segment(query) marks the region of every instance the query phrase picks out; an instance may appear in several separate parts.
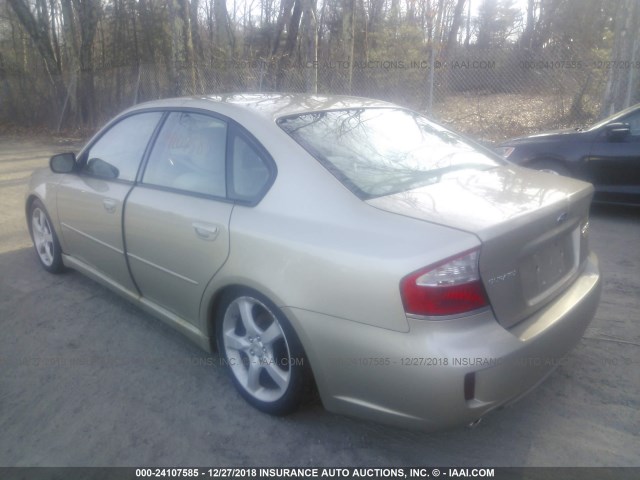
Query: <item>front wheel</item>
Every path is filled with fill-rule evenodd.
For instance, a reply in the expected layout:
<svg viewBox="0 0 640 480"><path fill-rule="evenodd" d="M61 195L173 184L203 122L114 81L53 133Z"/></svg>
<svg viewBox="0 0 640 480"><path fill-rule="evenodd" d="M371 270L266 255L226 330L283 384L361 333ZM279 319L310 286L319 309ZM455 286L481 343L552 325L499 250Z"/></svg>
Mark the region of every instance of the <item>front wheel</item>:
<svg viewBox="0 0 640 480"><path fill-rule="evenodd" d="M564 165L557 161L553 160L539 160L531 164L531 168L541 171L557 175L564 176L571 176L570 172Z"/></svg>
<svg viewBox="0 0 640 480"><path fill-rule="evenodd" d="M307 361L299 340L283 313L263 295L249 289L239 288L225 294L217 311L217 340L219 353L222 361L229 367L233 383L245 400L260 411L274 415L285 415L295 410L301 404L309 379Z"/></svg>
<svg viewBox="0 0 640 480"><path fill-rule="evenodd" d="M42 203L38 200L34 200L29 211L29 228L33 243L40 262L45 269L51 273L58 273L64 270L62 255L60 244L49 217Z"/></svg>

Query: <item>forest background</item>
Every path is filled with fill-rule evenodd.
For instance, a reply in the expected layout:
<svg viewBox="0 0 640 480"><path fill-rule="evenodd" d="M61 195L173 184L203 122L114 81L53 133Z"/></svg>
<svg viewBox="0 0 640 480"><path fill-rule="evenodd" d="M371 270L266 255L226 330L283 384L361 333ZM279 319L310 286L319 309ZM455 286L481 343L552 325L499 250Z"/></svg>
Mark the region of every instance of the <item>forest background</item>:
<svg viewBox="0 0 640 480"><path fill-rule="evenodd" d="M248 92L310 92L320 94L349 94L393 101L420 111L457 130L489 142L554 128L581 126L640 101L640 0L73 0L0 0L0 131L31 130L92 132L121 109L143 101L172 96Z"/></svg>

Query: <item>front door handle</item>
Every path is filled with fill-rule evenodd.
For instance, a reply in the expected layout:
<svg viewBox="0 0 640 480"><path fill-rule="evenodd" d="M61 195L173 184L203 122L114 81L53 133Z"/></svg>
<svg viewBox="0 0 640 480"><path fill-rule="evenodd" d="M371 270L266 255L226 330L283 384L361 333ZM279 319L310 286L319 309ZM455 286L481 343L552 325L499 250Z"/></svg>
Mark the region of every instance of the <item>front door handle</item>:
<svg viewBox="0 0 640 480"><path fill-rule="evenodd" d="M219 226L201 223L194 222L192 225L194 229L197 236L205 240L212 241L216 239L219 233Z"/></svg>
<svg viewBox="0 0 640 480"><path fill-rule="evenodd" d="M105 209L108 213L113 213L116 211L117 203L115 200L111 199L103 199L103 205Z"/></svg>

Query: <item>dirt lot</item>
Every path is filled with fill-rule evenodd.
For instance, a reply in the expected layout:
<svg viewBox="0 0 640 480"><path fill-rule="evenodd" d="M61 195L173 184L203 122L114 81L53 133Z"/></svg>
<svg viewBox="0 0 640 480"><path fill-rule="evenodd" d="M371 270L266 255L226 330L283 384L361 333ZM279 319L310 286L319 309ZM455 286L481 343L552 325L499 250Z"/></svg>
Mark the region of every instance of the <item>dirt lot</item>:
<svg viewBox="0 0 640 480"><path fill-rule="evenodd" d="M0 328L0 466L250 466L283 466L447 465L460 466L640 466L640 211L616 208L595 208L592 215L592 246L599 254L605 281L603 297L596 318L577 348L542 386L511 407L490 414L478 428L427 434L400 430L330 414L315 403L286 418L275 418L259 413L239 398L223 370L207 364L207 356L173 331L104 288L72 271L56 277L40 268L28 238L22 205L27 176L36 167L46 165L50 153L70 149L67 145L40 139L0 137Z"/></svg>

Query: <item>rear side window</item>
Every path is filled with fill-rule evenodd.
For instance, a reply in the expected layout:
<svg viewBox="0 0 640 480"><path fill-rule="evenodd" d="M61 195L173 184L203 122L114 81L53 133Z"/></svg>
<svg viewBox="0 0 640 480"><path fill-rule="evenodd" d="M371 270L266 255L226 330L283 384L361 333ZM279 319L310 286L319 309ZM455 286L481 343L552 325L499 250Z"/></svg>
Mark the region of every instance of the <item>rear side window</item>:
<svg viewBox="0 0 640 480"><path fill-rule="evenodd" d="M231 173L230 177L231 189L231 197L238 200L244 200L249 201L259 196L267 187L270 180L271 173L265 156L258 147L251 142L248 138L241 134L233 135L231 159Z"/></svg>
<svg viewBox="0 0 640 480"><path fill-rule="evenodd" d="M86 161L83 166L83 173L107 179L134 181L142 158L151 136L162 116L162 112L147 112L132 115L123 119L114 125L91 146L86 157Z"/></svg>

